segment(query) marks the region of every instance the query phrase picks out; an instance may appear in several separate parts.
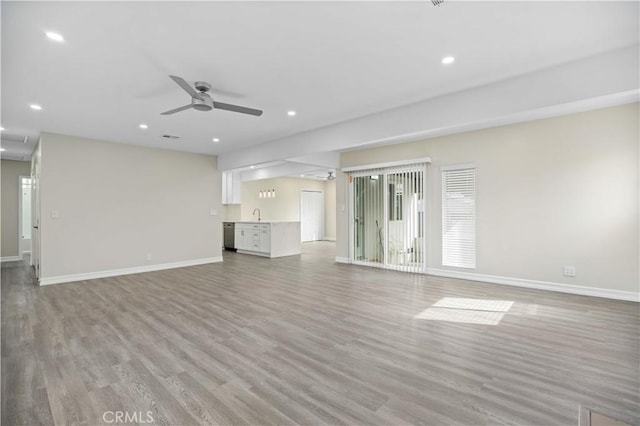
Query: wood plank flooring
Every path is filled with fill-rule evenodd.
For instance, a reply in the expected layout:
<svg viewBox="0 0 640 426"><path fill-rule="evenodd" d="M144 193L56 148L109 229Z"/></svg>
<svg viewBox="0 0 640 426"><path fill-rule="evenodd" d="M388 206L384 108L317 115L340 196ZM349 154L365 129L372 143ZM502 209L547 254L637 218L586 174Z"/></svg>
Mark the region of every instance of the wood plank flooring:
<svg viewBox="0 0 640 426"><path fill-rule="evenodd" d="M381 270L333 263L333 243L305 243L303 254L274 260L226 252L224 263L44 287L35 286L29 267L19 262L2 264L2 425L105 424L105 412L128 412L130 424L153 420L155 424L177 425L208 424L243 425L402 425L479 424L577 425L580 405L612 414L630 424L640 424L640 319L639 304ZM506 312L496 312L468 298L514 302ZM455 308L431 307L444 299L458 303Z"/></svg>

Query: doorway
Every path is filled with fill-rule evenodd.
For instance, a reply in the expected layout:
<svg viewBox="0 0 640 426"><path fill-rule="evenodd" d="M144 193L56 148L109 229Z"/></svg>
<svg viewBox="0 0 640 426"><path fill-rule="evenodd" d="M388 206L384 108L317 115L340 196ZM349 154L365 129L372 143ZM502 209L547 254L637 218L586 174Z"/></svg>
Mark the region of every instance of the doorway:
<svg viewBox="0 0 640 426"><path fill-rule="evenodd" d="M300 210L301 238L301 242L324 240L324 194L322 191L306 190L301 190L300 195Z"/></svg>
<svg viewBox="0 0 640 426"><path fill-rule="evenodd" d="M26 254L31 254L32 240L31 236L32 232L32 182L30 177L24 176L20 176L19 179L19 253L20 257Z"/></svg>

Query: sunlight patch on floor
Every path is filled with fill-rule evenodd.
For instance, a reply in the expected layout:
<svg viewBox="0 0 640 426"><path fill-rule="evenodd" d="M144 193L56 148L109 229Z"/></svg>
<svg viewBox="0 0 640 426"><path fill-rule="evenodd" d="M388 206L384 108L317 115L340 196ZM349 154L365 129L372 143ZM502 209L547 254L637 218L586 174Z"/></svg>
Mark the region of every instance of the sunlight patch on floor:
<svg viewBox="0 0 640 426"><path fill-rule="evenodd" d="M498 325L505 314L510 309L514 302L513 301L458 298L444 297L430 307L414 316L415 319L420 319L486 325Z"/></svg>

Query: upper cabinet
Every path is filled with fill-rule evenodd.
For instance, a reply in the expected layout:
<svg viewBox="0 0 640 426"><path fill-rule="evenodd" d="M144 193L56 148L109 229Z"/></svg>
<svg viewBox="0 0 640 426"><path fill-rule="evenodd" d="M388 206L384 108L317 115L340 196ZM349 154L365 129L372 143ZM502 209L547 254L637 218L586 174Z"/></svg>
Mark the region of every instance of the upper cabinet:
<svg viewBox="0 0 640 426"><path fill-rule="evenodd" d="M226 171L222 173L222 204L241 204L241 186L242 182L239 173L235 172Z"/></svg>

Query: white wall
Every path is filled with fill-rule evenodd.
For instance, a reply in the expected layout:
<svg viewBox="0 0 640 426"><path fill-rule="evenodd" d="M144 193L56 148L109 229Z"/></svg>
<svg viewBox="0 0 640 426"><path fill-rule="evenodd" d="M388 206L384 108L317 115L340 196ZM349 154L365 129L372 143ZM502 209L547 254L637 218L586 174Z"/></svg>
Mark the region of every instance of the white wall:
<svg viewBox="0 0 640 426"><path fill-rule="evenodd" d="M431 157L433 162L428 168L428 267L455 270L441 265L441 189L440 166L475 162L477 170L477 268L468 272L630 292L639 291L639 161L638 103L623 106L442 137L411 143L346 152L341 155L341 167L425 157ZM348 258L346 208L346 180L344 174L338 173L337 257ZM578 271L575 278L563 277L563 265L574 265Z"/></svg>
<svg viewBox="0 0 640 426"><path fill-rule="evenodd" d="M19 176L30 176L31 172L31 165L27 162L8 160L0 160L1 184L1 198L0 202L1 208L1 234L0 257L6 258L9 257L20 256L19 249L20 230L19 229Z"/></svg>
<svg viewBox="0 0 640 426"><path fill-rule="evenodd" d="M151 266L171 263L221 260L221 186L220 175L216 168L216 157L145 148L61 135L44 133L41 138L41 174L40 178L41 198L41 277L45 282L53 277ZM55 220L51 217L52 211L57 211L60 217ZM217 210L219 216L210 216L210 209ZM152 260L145 259L148 253L152 254Z"/></svg>

